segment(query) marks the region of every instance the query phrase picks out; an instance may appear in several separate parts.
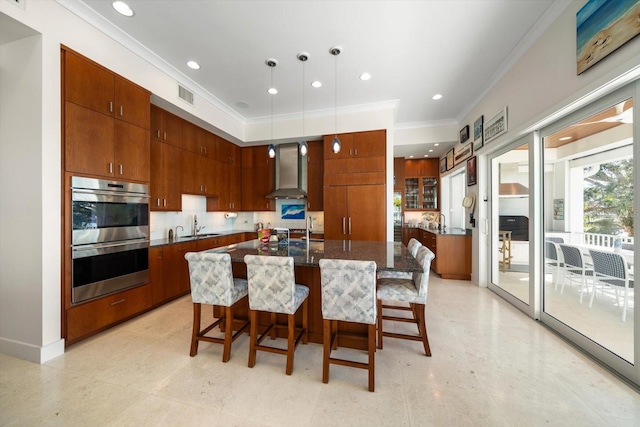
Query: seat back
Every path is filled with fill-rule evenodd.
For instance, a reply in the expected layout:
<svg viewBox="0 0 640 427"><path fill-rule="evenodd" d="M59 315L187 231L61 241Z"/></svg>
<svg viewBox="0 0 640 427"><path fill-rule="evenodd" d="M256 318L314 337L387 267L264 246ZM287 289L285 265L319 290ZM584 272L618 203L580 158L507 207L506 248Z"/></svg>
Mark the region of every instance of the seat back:
<svg viewBox="0 0 640 427"><path fill-rule="evenodd" d="M321 277L322 307L322 314L324 319L338 320L368 324L376 324L376 263L372 261L361 261L326 259L321 259L319 262Z"/></svg>
<svg viewBox="0 0 640 427"><path fill-rule="evenodd" d="M422 272L413 272L413 281L418 291L418 295L424 297L425 301L426 301L429 279L431 261L435 258L435 254L425 246L420 246L416 255L416 259L422 268Z"/></svg>
<svg viewBox="0 0 640 427"><path fill-rule="evenodd" d="M609 284L616 286L625 287L625 283L628 279L626 261L622 255L616 253L599 251L590 249L589 251L593 262L593 266L596 277Z"/></svg>
<svg viewBox="0 0 640 427"><path fill-rule="evenodd" d="M545 237L545 240L548 241L556 243L564 243L564 238L560 237L556 237L548 236L550 237Z"/></svg>
<svg viewBox="0 0 640 427"><path fill-rule="evenodd" d="M411 238L408 243L407 245L407 249L411 254L414 258L416 256L418 248L423 245L416 239L414 238Z"/></svg>
<svg viewBox="0 0 640 427"><path fill-rule="evenodd" d="M230 306L233 302L234 295L233 290L234 286L230 255L204 252L189 252L185 254L185 258L188 262L192 302L197 303Z"/></svg>
<svg viewBox="0 0 640 427"><path fill-rule="evenodd" d="M554 261L552 262L558 261L558 249L555 242L551 241L547 240L546 242L545 240L545 258L550 261Z"/></svg>
<svg viewBox="0 0 640 427"><path fill-rule="evenodd" d="M580 269L584 269L584 263L581 250L577 247L563 244L559 244L563 255L564 263L566 267L574 267Z"/></svg>
<svg viewBox="0 0 640 427"><path fill-rule="evenodd" d="M294 301L295 289L294 257L246 255L244 259L247 266L247 273L249 300L249 305L252 310L256 310L283 313L293 313L296 309Z"/></svg>

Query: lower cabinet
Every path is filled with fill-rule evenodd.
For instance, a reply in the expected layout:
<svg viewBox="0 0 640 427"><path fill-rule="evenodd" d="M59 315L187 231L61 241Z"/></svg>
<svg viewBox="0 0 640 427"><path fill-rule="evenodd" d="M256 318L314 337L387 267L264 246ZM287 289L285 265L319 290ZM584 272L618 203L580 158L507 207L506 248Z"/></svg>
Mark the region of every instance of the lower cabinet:
<svg viewBox="0 0 640 427"><path fill-rule="evenodd" d="M69 308L66 312L66 320L67 328L66 345L72 344L115 324L148 310L152 307L151 285L147 284L138 287L120 292L75 306Z"/></svg>
<svg viewBox="0 0 640 427"><path fill-rule="evenodd" d="M471 240L472 236L468 235L457 235L437 234L425 230L419 229L419 236L418 240L435 254L435 258L432 262L431 266L432 270L438 274L444 279L471 280L471 261L472 257Z"/></svg>
<svg viewBox="0 0 640 427"><path fill-rule="evenodd" d="M174 299L189 292L190 288L188 265L184 255L188 252L192 252L197 251L197 240L159 247L154 247L150 249L150 279L153 290L153 305L159 305Z"/></svg>

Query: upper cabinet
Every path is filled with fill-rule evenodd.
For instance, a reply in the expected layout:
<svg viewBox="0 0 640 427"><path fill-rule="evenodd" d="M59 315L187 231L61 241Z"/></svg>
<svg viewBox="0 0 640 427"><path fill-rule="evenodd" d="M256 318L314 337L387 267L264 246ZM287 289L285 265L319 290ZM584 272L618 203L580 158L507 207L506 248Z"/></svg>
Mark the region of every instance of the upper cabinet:
<svg viewBox="0 0 640 427"><path fill-rule="evenodd" d="M404 189L403 206L404 210L439 210L438 198L439 192L439 187L438 183L439 179L438 167L439 163L439 159L422 159L418 160L405 160L404 165Z"/></svg>
<svg viewBox="0 0 640 427"><path fill-rule="evenodd" d="M64 61L65 67L64 76L65 100L92 110L148 130L150 125L150 92L98 65L70 51L64 50Z"/></svg>
<svg viewBox="0 0 640 427"><path fill-rule="evenodd" d="M179 148L182 148L181 136L182 130L182 119L152 104L150 109L151 137L152 139L161 141Z"/></svg>
<svg viewBox="0 0 640 427"><path fill-rule="evenodd" d="M379 184L384 184L386 180L386 130L381 130L342 134L337 135L341 142L341 151L334 154L331 147L334 135L328 135L324 137L324 174L325 178L324 185Z"/></svg>
<svg viewBox="0 0 640 427"><path fill-rule="evenodd" d="M275 189L275 160L268 157L267 150L267 146L260 146L246 147L242 148L242 185L241 206L244 211L274 211L276 204L275 200L265 197Z"/></svg>
<svg viewBox="0 0 640 427"><path fill-rule="evenodd" d="M403 157L394 157L394 181L393 179L394 186L394 192L398 192L403 193L404 191L404 165L405 161Z"/></svg>
<svg viewBox="0 0 640 427"><path fill-rule="evenodd" d="M134 84L68 49L62 49L62 55L65 102L63 114L64 118L64 165L67 172L146 182L150 180L150 137L149 133L150 115L150 92Z"/></svg>
<svg viewBox="0 0 640 427"><path fill-rule="evenodd" d="M323 141L309 141L308 146L309 150L307 156L308 167L307 170L307 211L323 211L324 207L323 202L324 168Z"/></svg>

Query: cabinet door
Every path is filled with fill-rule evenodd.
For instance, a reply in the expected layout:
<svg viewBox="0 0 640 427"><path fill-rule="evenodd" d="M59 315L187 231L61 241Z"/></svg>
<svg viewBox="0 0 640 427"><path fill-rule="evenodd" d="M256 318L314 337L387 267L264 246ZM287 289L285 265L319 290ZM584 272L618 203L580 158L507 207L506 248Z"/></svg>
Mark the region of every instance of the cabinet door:
<svg viewBox="0 0 640 427"><path fill-rule="evenodd" d="M352 156L365 157L369 157L386 156L386 130L376 130L374 131L358 132L353 134L353 147Z"/></svg>
<svg viewBox="0 0 640 427"><path fill-rule="evenodd" d="M324 162L323 153L323 145L322 141L313 141L308 143L309 147L308 160L307 183L307 211L323 211L324 207L323 202Z"/></svg>
<svg viewBox="0 0 640 427"><path fill-rule="evenodd" d="M115 177L130 180L149 182L150 178L150 140L149 131L140 127L123 122L119 120L114 121L115 134L114 138L115 156L115 164L114 173Z"/></svg>
<svg viewBox="0 0 640 427"><path fill-rule="evenodd" d="M353 143L354 135L351 133L346 133L344 134L338 134L341 144L341 149L339 153L333 153L332 148L332 142L335 136L334 134L324 136L324 160L335 159L348 158L352 156L353 150Z"/></svg>
<svg viewBox="0 0 640 427"><path fill-rule="evenodd" d="M162 125L162 109L154 105L150 105L150 133L151 139L158 140L163 140Z"/></svg>
<svg viewBox="0 0 640 427"><path fill-rule="evenodd" d="M202 178L201 167L202 167L201 162L202 157L195 153L183 150L182 156L183 160L182 165L182 176L183 182L182 189L184 193L193 194L205 194L205 185Z"/></svg>
<svg viewBox="0 0 640 427"><path fill-rule="evenodd" d="M162 160L162 143L156 140L150 140L150 186L149 190L150 194L150 211L163 211L165 203L163 199L164 197L163 179Z"/></svg>
<svg viewBox="0 0 640 427"><path fill-rule="evenodd" d="M347 198L347 186L326 186L324 189L324 208L325 212L324 225L325 238L330 240L333 239L339 240L347 238L348 228L347 219L348 221Z"/></svg>
<svg viewBox="0 0 640 427"><path fill-rule="evenodd" d="M230 170L231 182L230 180L229 193L230 197L229 198L231 204L229 209L235 211L240 211L242 208L241 198L242 192L242 168L232 164ZM235 162L239 157L234 157Z"/></svg>
<svg viewBox="0 0 640 427"><path fill-rule="evenodd" d="M422 165L420 160L414 159L404 160L404 176L408 178L409 177L418 177L422 175L421 170Z"/></svg>
<svg viewBox="0 0 640 427"><path fill-rule="evenodd" d="M70 172L98 175L108 177L113 177L114 145L114 120L110 117L67 101L65 105L65 169Z"/></svg>
<svg viewBox="0 0 640 427"><path fill-rule="evenodd" d="M166 143L174 146L180 148L182 147L181 140L181 127L182 119L174 115L163 110L161 114L161 118L160 139Z"/></svg>
<svg viewBox="0 0 640 427"><path fill-rule="evenodd" d="M181 211L182 191L182 159L183 151L172 145L166 144L161 144L162 148L162 171L163 205L165 211Z"/></svg>
<svg viewBox="0 0 640 427"><path fill-rule="evenodd" d="M150 93L144 89L120 77L115 77L115 117L126 122L140 127L147 130L150 128Z"/></svg>
<svg viewBox="0 0 640 427"><path fill-rule="evenodd" d="M419 177L413 178L405 178L405 183L404 185L405 189L404 198L404 202L403 200L405 210L412 210L418 209L419 204Z"/></svg>
<svg viewBox="0 0 640 427"><path fill-rule="evenodd" d="M164 260L163 255L163 247L153 247L149 249L149 279L151 287L152 305L159 305L163 300L163 264Z"/></svg>
<svg viewBox="0 0 640 427"><path fill-rule="evenodd" d="M182 148L191 152L202 155L206 155L206 131L199 127L182 119L181 124L181 136Z"/></svg>
<svg viewBox="0 0 640 427"><path fill-rule="evenodd" d="M364 185L360 186L350 186L346 187L348 192L348 219L347 224L350 240L373 241L386 241L386 219L385 196L385 185ZM326 226L326 217L325 219L325 228Z"/></svg>
<svg viewBox="0 0 640 427"><path fill-rule="evenodd" d="M404 158L398 157L394 159L394 192L398 192L403 193L404 191L404 162L405 164Z"/></svg>
<svg viewBox="0 0 640 427"><path fill-rule="evenodd" d="M73 53L65 50L65 68L64 72L65 86L65 99L75 104L83 106L94 111L113 116L114 104L114 75L107 70Z"/></svg>
<svg viewBox="0 0 640 427"><path fill-rule="evenodd" d="M190 287L188 264L184 256L188 252L197 251L196 241L171 245L164 248L165 263L163 270L163 300L172 299L188 292Z"/></svg>

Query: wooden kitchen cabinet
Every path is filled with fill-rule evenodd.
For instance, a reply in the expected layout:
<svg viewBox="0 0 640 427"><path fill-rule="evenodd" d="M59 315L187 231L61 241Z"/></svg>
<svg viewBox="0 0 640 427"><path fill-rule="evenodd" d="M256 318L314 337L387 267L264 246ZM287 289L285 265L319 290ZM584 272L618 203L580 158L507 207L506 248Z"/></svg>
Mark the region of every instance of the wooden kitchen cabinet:
<svg viewBox="0 0 640 427"><path fill-rule="evenodd" d="M276 204L275 199L270 199L265 197L275 189L275 159L271 159L267 154L267 145L261 146L246 147L242 149L242 164L241 175L242 183L241 202L242 210L247 211L274 211Z"/></svg>
<svg viewBox="0 0 640 427"><path fill-rule="evenodd" d="M324 234L326 239L343 240L386 241L386 211L384 203L385 195L385 185L355 185L353 186L324 186L324 207L325 211L324 226Z"/></svg>
<svg viewBox="0 0 640 427"><path fill-rule="evenodd" d="M229 163L217 162L216 167L216 182L219 190L217 196L213 197L207 197L207 211L240 211L242 208L241 200L242 196L242 168Z"/></svg>
<svg viewBox="0 0 640 427"><path fill-rule="evenodd" d="M121 77L92 61L70 50L63 49L65 100L103 114L148 130L150 125L150 92Z"/></svg>
<svg viewBox="0 0 640 427"><path fill-rule="evenodd" d="M331 145L334 135L328 135L324 137L324 185L381 184L386 183L386 130L371 131L338 135L342 143L341 153L332 153Z"/></svg>
<svg viewBox="0 0 640 427"><path fill-rule="evenodd" d="M151 138L169 144L178 148L182 148L181 136L182 130L182 119L154 105L151 105L150 110L151 113L150 118L151 128L150 132Z"/></svg>
<svg viewBox="0 0 640 427"><path fill-rule="evenodd" d="M420 160L405 160L404 167L404 183L403 206L404 210L439 210L439 176L438 169L439 163L438 159L422 159Z"/></svg>
<svg viewBox="0 0 640 427"><path fill-rule="evenodd" d="M458 235L434 233L420 229L420 236L418 240L435 254L435 258L431 264L431 269L445 279L471 280L472 239L472 235Z"/></svg>
<svg viewBox="0 0 640 427"><path fill-rule="evenodd" d="M404 158L400 157L394 157L394 181L393 179L394 186L394 192L404 193L404 166L405 162Z"/></svg>
<svg viewBox="0 0 640 427"><path fill-rule="evenodd" d="M323 197L324 173L324 168L323 141L309 141L308 146L309 150L307 156L308 165L307 170L307 211L323 211L324 209Z"/></svg>
<svg viewBox="0 0 640 427"><path fill-rule="evenodd" d="M165 302L186 294L190 292L190 284L188 264L184 256L187 252L192 252L197 251L197 241L192 241L170 245L163 247L163 268L162 301Z"/></svg>
<svg viewBox="0 0 640 427"><path fill-rule="evenodd" d="M150 191L150 209L153 211L181 211L182 207L181 203L182 199L182 156L183 150L171 145L163 143L157 140L151 140L151 168Z"/></svg>
<svg viewBox="0 0 640 427"><path fill-rule="evenodd" d="M209 132L185 120L181 120L181 141L183 149L206 157L210 151L215 151L215 144L216 140L208 137Z"/></svg>
<svg viewBox="0 0 640 427"><path fill-rule="evenodd" d="M182 192L188 194L211 196L217 196L221 190L218 181L216 180L217 174L216 170L219 166L219 162L213 159L189 151L183 150L182 157L182 177L183 181Z"/></svg>
<svg viewBox="0 0 640 427"><path fill-rule="evenodd" d="M218 136L216 139L216 148L215 146L216 158L221 162L226 163L238 166L241 166L242 158L242 149L236 145Z"/></svg>

